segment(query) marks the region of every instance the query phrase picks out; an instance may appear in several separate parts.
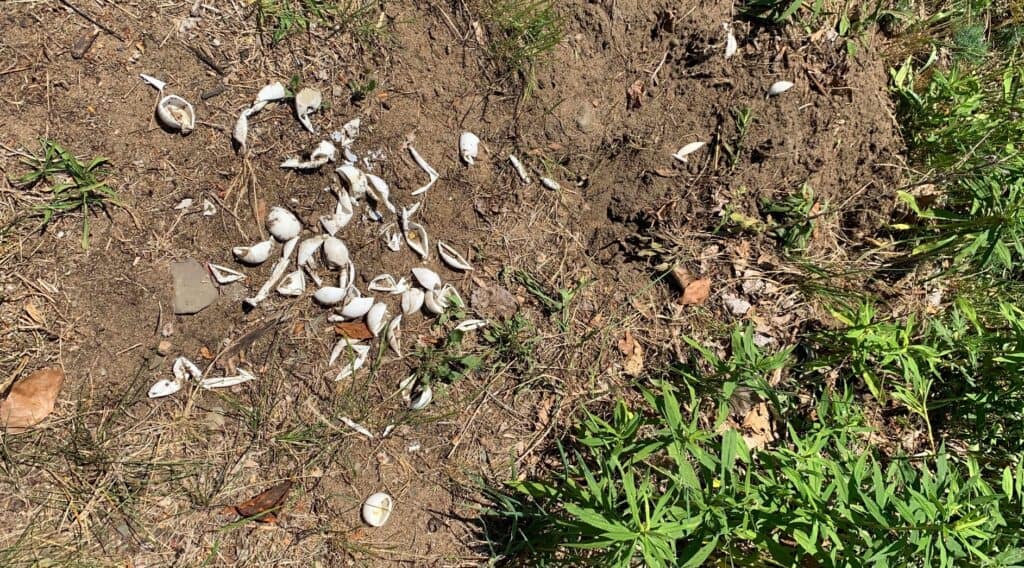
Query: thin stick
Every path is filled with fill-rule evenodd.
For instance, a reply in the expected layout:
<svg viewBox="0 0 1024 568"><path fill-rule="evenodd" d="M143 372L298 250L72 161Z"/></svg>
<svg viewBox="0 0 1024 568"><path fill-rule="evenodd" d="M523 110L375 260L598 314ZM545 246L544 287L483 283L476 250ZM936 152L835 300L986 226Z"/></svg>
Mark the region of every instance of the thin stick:
<svg viewBox="0 0 1024 568"><path fill-rule="evenodd" d="M68 0L60 0L60 2L91 23L123 42L126 42L125 38L115 31L95 19L74 5Z"/></svg>

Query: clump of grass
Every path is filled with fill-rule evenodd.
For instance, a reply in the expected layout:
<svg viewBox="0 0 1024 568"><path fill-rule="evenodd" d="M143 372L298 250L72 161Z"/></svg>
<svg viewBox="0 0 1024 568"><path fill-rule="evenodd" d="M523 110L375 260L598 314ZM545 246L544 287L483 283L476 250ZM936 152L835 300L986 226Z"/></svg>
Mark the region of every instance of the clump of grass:
<svg viewBox="0 0 1024 568"><path fill-rule="evenodd" d="M97 157L84 163L55 141L43 139L41 143L42 147L40 154L26 158L22 161L32 170L16 180L26 189L32 189L44 182L52 182L45 192L44 202L33 206L30 216L40 218L40 228L44 228L57 218L79 211L83 221L82 248L88 248L90 231L89 216L91 209L105 210L108 204L119 205L117 193L103 180L109 173L102 167L110 162L107 158Z"/></svg>
<svg viewBox="0 0 1024 568"><path fill-rule="evenodd" d="M272 45L276 44L295 33L307 31L314 25L348 31L361 40L369 40L383 32L376 23L376 18L380 11L382 0L256 0L256 10L257 24L261 30L269 32Z"/></svg>
<svg viewBox="0 0 1024 568"><path fill-rule="evenodd" d="M516 281L525 287L527 291L539 301L548 315L553 317L557 316L557 324L563 333L569 330L571 317L570 308L575 298L591 282L586 279L580 279L573 287L560 287L554 290L550 290L543 285L529 272L520 270L515 272L513 276Z"/></svg>
<svg viewBox="0 0 1024 568"><path fill-rule="evenodd" d="M482 20L490 35L488 49L501 74L505 77L515 77L520 81L524 98L536 88L535 70L538 63L551 53L564 37L564 20L557 12L551 0L487 0L481 14Z"/></svg>

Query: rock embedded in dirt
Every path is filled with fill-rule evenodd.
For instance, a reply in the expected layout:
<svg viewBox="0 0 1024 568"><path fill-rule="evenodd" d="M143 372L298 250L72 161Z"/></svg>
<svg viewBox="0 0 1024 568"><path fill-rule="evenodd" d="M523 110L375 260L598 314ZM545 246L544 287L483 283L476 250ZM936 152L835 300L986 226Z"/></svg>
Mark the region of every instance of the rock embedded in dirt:
<svg viewBox="0 0 1024 568"><path fill-rule="evenodd" d="M190 259L185 261L172 263L171 270L174 288L173 309L174 314L181 315L188 315L197 313L213 303L218 298L218 292L208 271L199 263L194 260Z"/></svg>
<svg viewBox="0 0 1024 568"><path fill-rule="evenodd" d="M474 309L487 317L495 319L509 319L519 310L517 299L505 288L495 285L495 286L476 288L471 295L471 304Z"/></svg>

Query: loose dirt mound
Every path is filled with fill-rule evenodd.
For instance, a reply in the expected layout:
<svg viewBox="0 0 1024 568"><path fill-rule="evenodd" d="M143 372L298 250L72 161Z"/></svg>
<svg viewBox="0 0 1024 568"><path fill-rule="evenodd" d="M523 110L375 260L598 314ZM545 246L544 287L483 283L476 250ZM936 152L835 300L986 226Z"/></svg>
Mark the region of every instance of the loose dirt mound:
<svg viewBox="0 0 1024 568"><path fill-rule="evenodd" d="M670 230L691 268L717 278L704 321L735 319L721 307L721 291L740 287L731 271L739 249L755 265L762 235L724 239L721 253L707 253L705 236L731 212L758 219L760 200L792 194L806 182L827 208L814 240L821 247L884 218L898 144L884 88L886 77L869 44L849 58L838 43L737 24L740 53L725 62L721 24L730 20L731 3L565 2L566 35L548 62L537 68L537 87L525 98L498 74L473 26L480 18L476 5L423 3L387 5L382 21L389 33L367 44L321 29L271 47L262 44L251 9L240 4L201 10L190 20L191 4L81 5L129 41L101 34L81 60L70 50L93 26L58 5L12 5L3 13L0 49L11 67L0 75L2 170L10 178L23 172L17 155L36 150L38 138L56 139L78 155L111 157L111 180L126 206L93 218L90 250L80 250L78 218L61 219L43 233L11 233L5 240L7 353L5 373L58 361L68 373L62 398L49 428L6 440L7 529L2 543L17 558L129 559L137 565L278 564L289 560L427 565L477 564L490 550L477 540L475 476L505 478L544 465L536 452L566 426L571 409L622 380L614 347L624 327L644 327L643 337L676 337L680 323L657 323L670 289L650 286L648 267L636 261L636 234ZM435 252L427 263L469 298L482 288L509 287L537 327L540 363L528 378L494 367L440 390L428 412L408 413L395 393L397 384L420 365L412 346L436 344L442 333L429 318L405 319L406 358L374 352L373 370L337 384L325 362L336 337L324 311L309 300L276 298L247 314L239 302L267 278L271 263L246 271L246 282L221 288L219 301L194 316L172 316L170 263L188 258L234 266L229 249L261 239L263 213L273 204L290 207L310 230L335 204L324 188L337 183L330 167L304 176L279 169L281 160L312 148L322 137L305 132L285 105L267 107L252 123L249 158L237 156L228 139L235 118L263 84L293 77L324 92L330 107L313 117L322 134L362 116L356 153L383 152L374 172L386 179L400 207L426 179L402 148L409 139L442 176L417 215L432 237L471 253L478 270L464 276L440 266ZM169 374L172 357L183 354L204 365L227 349L217 361L249 364L260 380L219 393L186 390L169 399L149 400L145 390ZM341 232L359 270L359 287L380 272L404 275L420 262L407 248L398 254L385 249L378 224L361 217ZM187 138L166 132L152 119L156 94L138 79L139 72L158 76L195 105L200 125ZM537 275L550 290L594 278L565 317L572 341L511 276L521 268ZM296 482L277 526L257 527L224 510L287 478ZM363 529L357 511L362 498L383 488L397 498L396 513L383 529ZM534 172L560 181L560 192L520 183L505 158L517 152ZM471 169L458 162L457 139L463 129L483 139L482 157ZM343 415L380 431L396 423L392 437L368 441L340 424ZM183 198L214 201L218 212L210 217L172 209ZM364 103L352 104L347 84L374 78L380 87ZM685 165L670 158L679 147L697 139L710 143ZM44 308L44 321L16 327L27 301ZM4 212L11 219L27 206L12 185ZM767 86L785 78L797 86L778 98L766 99ZM753 119L741 138L733 115L748 108ZM161 339L173 344L166 357L155 352ZM733 158L723 153L723 143L739 148Z"/></svg>

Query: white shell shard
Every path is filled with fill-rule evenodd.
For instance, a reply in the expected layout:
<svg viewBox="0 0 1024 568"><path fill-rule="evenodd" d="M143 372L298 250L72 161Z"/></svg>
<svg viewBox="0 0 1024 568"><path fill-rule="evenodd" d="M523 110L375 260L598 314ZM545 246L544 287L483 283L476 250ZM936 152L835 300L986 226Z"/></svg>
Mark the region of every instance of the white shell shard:
<svg viewBox="0 0 1024 568"><path fill-rule="evenodd" d="M561 188L560 184L556 181L550 178L546 177L540 177L540 181L543 186L548 189L554 191L559 191Z"/></svg>
<svg viewBox="0 0 1024 568"><path fill-rule="evenodd" d="M185 357L177 357L173 363L172 370L176 381L181 382L190 378L193 379L198 379L202 376L202 372L195 364Z"/></svg>
<svg viewBox="0 0 1024 568"><path fill-rule="evenodd" d="M189 198L184 198L172 209L177 210L186 210L190 208L194 201L193 199Z"/></svg>
<svg viewBox="0 0 1024 568"><path fill-rule="evenodd" d="M457 331L465 332L477 330L483 328L488 324L487 320L479 319L470 319L462 321L453 328Z"/></svg>
<svg viewBox="0 0 1024 568"><path fill-rule="evenodd" d="M295 107L297 118L310 133L316 133L309 118L309 115L319 110L322 102L322 96L320 91L313 88L307 87L300 90L295 96Z"/></svg>
<svg viewBox="0 0 1024 568"><path fill-rule="evenodd" d="M382 302L376 302L366 314L366 324L370 331L376 337L384 330L387 324L387 316L388 306Z"/></svg>
<svg viewBox="0 0 1024 568"><path fill-rule="evenodd" d="M326 141L321 141L311 152L307 160L303 160L297 157L289 158L280 164L281 168L289 169L310 170L318 169L330 161L334 161L336 154L336 148L333 143Z"/></svg>
<svg viewBox="0 0 1024 568"><path fill-rule="evenodd" d="M353 201L347 191L342 191L338 193L338 202L333 215L320 217L320 223L326 233L332 236L349 223L354 215Z"/></svg>
<svg viewBox="0 0 1024 568"><path fill-rule="evenodd" d="M298 218L290 211L284 207L276 206L271 208L266 221L268 231L279 241L283 242L288 241L298 236L301 231L302 225Z"/></svg>
<svg viewBox="0 0 1024 568"><path fill-rule="evenodd" d="M297 265L301 267L308 267L312 266L316 254L323 245L325 238L323 235L317 235L303 240L298 246L297 261Z"/></svg>
<svg viewBox="0 0 1024 568"><path fill-rule="evenodd" d="M513 167L523 183L529 185L527 184L533 183L523 163L514 155L509 154L508 158Z"/></svg>
<svg viewBox="0 0 1024 568"><path fill-rule="evenodd" d="M240 368L237 371L237 375L231 376L206 378L200 381L200 386L205 389L226 388L254 380L256 377L248 371Z"/></svg>
<svg viewBox="0 0 1024 568"><path fill-rule="evenodd" d="M434 271L425 267L413 267L411 271L417 282L426 290L434 290L441 287L442 281L439 275Z"/></svg>
<svg viewBox="0 0 1024 568"><path fill-rule="evenodd" d="M361 123L361 118L356 118L345 123L340 131L336 131L332 133L332 139L344 147L350 146L358 136Z"/></svg>
<svg viewBox="0 0 1024 568"><path fill-rule="evenodd" d="M427 173L430 179L427 184L413 191L411 195L415 196L423 193L430 189L440 176L435 169L426 162L413 146L409 145L408 148L410 154L417 165Z"/></svg>
<svg viewBox="0 0 1024 568"><path fill-rule="evenodd" d="M212 202L205 198L202 203L202 215L207 217L215 215L217 211L216 206Z"/></svg>
<svg viewBox="0 0 1024 568"><path fill-rule="evenodd" d="M432 400L432 390L429 384L417 380L415 376L410 376L400 382L399 387L403 399L410 410L420 410L426 407Z"/></svg>
<svg viewBox="0 0 1024 568"><path fill-rule="evenodd" d="M387 522L393 509L393 500L387 493L379 492L368 497L362 506L361 512L363 520L369 525L375 527L381 527Z"/></svg>
<svg viewBox="0 0 1024 568"><path fill-rule="evenodd" d="M401 350L401 324L402 314L398 314L389 322L386 328L386 335L389 346L399 357L402 355Z"/></svg>
<svg viewBox="0 0 1024 568"><path fill-rule="evenodd" d="M685 163L688 161L688 156L706 145L705 141L695 141L687 144L680 148L673 156L676 160Z"/></svg>
<svg viewBox="0 0 1024 568"><path fill-rule="evenodd" d="M365 174L368 181L368 189L375 202L382 204L393 214L397 212L396 208L390 200L389 195L389 185L381 178L372 174Z"/></svg>
<svg viewBox="0 0 1024 568"><path fill-rule="evenodd" d="M284 243L282 253L282 258L289 259L296 248L299 242L299 237L295 236Z"/></svg>
<svg viewBox="0 0 1024 568"><path fill-rule="evenodd" d="M382 274L375 277L369 282L368 287L369 291L382 292L392 294L402 294L411 287L403 277L397 280L391 274Z"/></svg>
<svg viewBox="0 0 1024 568"><path fill-rule="evenodd" d="M324 239L322 247L325 260L328 267L335 269L345 266L349 263L350 259L348 248L342 240L336 237L329 236Z"/></svg>
<svg viewBox="0 0 1024 568"><path fill-rule="evenodd" d="M157 105L157 114L162 123L169 128L180 131L181 135L187 135L195 128L195 112L192 105L182 97L175 95L168 95L160 100Z"/></svg>
<svg viewBox="0 0 1024 568"><path fill-rule="evenodd" d="M352 165L345 164L336 168L336 172L343 181L350 194L350 196L354 201L358 201L363 198L369 189L369 182L364 172Z"/></svg>
<svg viewBox="0 0 1024 568"><path fill-rule="evenodd" d="M338 419L347 426L357 432L365 436L370 439L374 438L373 434L369 430L363 426L353 421L347 417L343 416Z"/></svg>
<svg viewBox="0 0 1024 568"><path fill-rule="evenodd" d="M476 135L471 132L466 131L461 134L459 141L460 157L466 165L473 165L478 153L479 144L480 140Z"/></svg>
<svg viewBox="0 0 1024 568"><path fill-rule="evenodd" d="M462 271L470 271L474 269L467 260L457 251L452 247L444 243L439 241L437 245L439 255L448 266L454 269Z"/></svg>
<svg viewBox="0 0 1024 568"><path fill-rule="evenodd" d="M210 263L207 264L208 268L217 284L224 285L239 281L245 278L244 274L227 267Z"/></svg>
<svg viewBox="0 0 1024 568"><path fill-rule="evenodd" d="M350 297L355 297L359 295L357 290L354 287L356 272L354 263L350 260L347 265L347 269L342 270L339 276L339 286L348 289L350 293ZM355 294L351 294L354 290Z"/></svg>
<svg viewBox="0 0 1024 568"><path fill-rule="evenodd" d="M249 108L242 111L239 116L232 131L232 138L240 147L244 149L247 143L247 137L249 129L249 116L254 113L253 108Z"/></svg>
<svg viewBox="0 0 1024 568"><path fill-rule="evenodd" d="M738 44L733 31L732 26L728 24L723 24L727 32L726 43L724 56L725 60L731 58L736 52L738 48Z"/></svg>
<svg viewBox="0 0 1024 568"><path fill-rule="evenodd" d="M171 395L181 390L182 384L179 382L167 379L161 379L152 385L148 392L148 398L159 398Z"/></svg>
<svg viewBox="0 0 1024 568"><path fill-rule="evenodd" d="M268 259L273 247L273 239L269 239L251 246L233 247L232 252L237 259L244 263L252 265L257 265L262 263Z"/></svg>
<svg viewBox="0 0 1024 568"><path fill-rule="evenodd" d="M279 260L275 265L269 278L259 290L255 296L244 299L244 303L250 307L254 308L267 298L276 285L285 274L290 263L289 259L286 257Z"/></svg>
<svg viewBox="0 0 1024 568"><path fill-rule="evenodd" d="M429 254L429 240L425 228L420 224L413 222L408 222L405 227L404 234L406 242L411 249L421 256L422 259L426 259Z"/></svg>
<svg viewBox="0 0 1024 568"><path fill-rule="evenodd" d="M787 91L793 87L794 83L787 81L779 81L774 83L769 87L768 92L769 97L773 96L777 96Z"/></svg>
<svg viewBox="0 0 1024 568"><path fill-rule="evenodd" d="M274 82L261 88L256 97L256 103L264 103L276 101L286 98L287 93L285 86L279 82Z"/></svg>
<svg viewBox="0 0 1024 568"><path fill-rule="evenodd" d="M375 304L375 300L371 297L356 297L351 299L340 309L340 315L347 319L353 319L365 316Z"/></svg>
<svg viewBox="0 0 1024 568"><path fill-rule="evenodd" d="M342 302L345 298L347 292L345 288L335 287L320 287L314 294L314 299L323 306L332 306Z"/></svg>
<svg viewBox="0 0 1024 568"><path fill-rule="evenodd" d="M387 248L393 251L397 252L401 250L401 244L403 240L403 236L401 232L396 230L396 226L392 223L385 226L381 232L382 238Z"/></svg>
<svg viewBox="0 0 1024 568"><path fill-rule="evenodd" d="M411 288L402 294L401 305L403 314L408 315L414 314L422 308L424 301L424 291L417 288Z"/></svg>
<svg viewBox="0 0 1024 568"><path fill-rule="evenodd" d="M345 337L343 337L337 341L330 354L328 362L328 366L333 366L343 351L352 347L353 346L361 343L361 341L356 339L352 339Z"/></svg>
<svg viewBox="0 0 1024 568"><path fill-rule="evenodd" d="M447 302L439 295L439 291L435 290L427 290L424 295L424 306L428 312L434 315L439 315L443 313L447 306Z"/></svg>
<svg viewBox="0 0 1024 568"><path fill-rule="evenodd" d="M165 82L146 74L140 74L140 78L145 82L151 86L162 92L166 86Z"/></svg>
<svg viewBox="0 0 1024 568"><path fill-rule="evenodd" d="M350 353L343 357L343 366L339 373L335 378L336 382L342 380L351 376L364 365L368 357L370 350L370 345L355 344L347 343Z"/></svg>
<svg viewBox="0 0 1024 568"><path fill-rule="evenodd" d="M305 291L306 286L304 274L302 270L297 270L287 274L281 281L276 290L282 296L294 297L299 296Z"/></svg>

